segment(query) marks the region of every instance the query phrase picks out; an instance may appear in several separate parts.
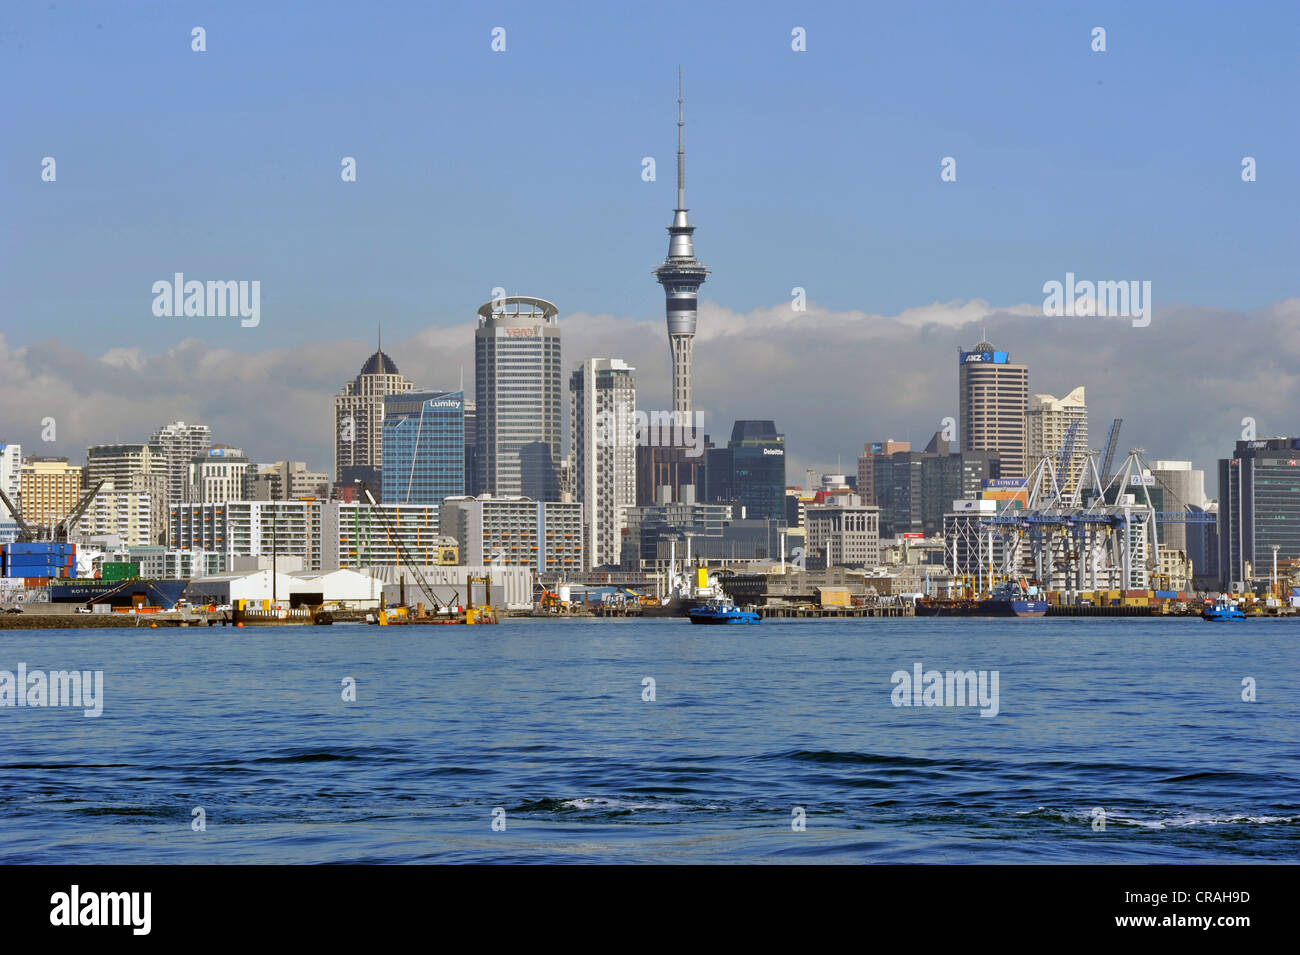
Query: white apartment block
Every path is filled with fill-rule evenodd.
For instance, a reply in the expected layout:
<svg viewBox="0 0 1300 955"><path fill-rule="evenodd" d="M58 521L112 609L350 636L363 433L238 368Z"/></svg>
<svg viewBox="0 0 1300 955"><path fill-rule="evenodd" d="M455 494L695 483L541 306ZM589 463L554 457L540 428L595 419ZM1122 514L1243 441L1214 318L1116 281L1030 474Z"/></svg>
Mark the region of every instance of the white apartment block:
<svg viewBox="0 0 1300 955"><path fill-rule="evenodd" d="M576 575L582 572L584 543L582 505L576 502L540 502L527 498L482 495L478 497L453 497L445 499L442 506L441 533L459 542L459 559L462 564L477 565L500 563L505 566L525 566L548 576Z"/></svg>
<svg viewBox="0 0 1300 955"><path fill-rule="evenodd" d="M305 570L321 570L327 546L323 533L323 502L316 500L290 501L245 501L174 504L170 509L168 548L172 550L200 550L220 553L223 558L222 572L229 570L231 558L238 557L284 555L300 557Z"/></svg>
<svg viewBox="0 0 1300 955"><path fill-rule="evenodd" d="M400 565L403 561L394 534L399 538L407 559L420 566L458 564L457 541L443 535L440 529L440 514L438 505L382 504L373 507L365 502L346 502L330 501L323 504L322 526L324 538L322 557L324 571L342 568L362 569L371 567Z"/></svg>
<svg viewBox="0 0 1300 955"><path fill-rule="evenodd" d="M634 368L620 359L590 359L576 365L570 378L571 430L573 445L574 499L583 505L586 568L620 564L623 532L625 527L624 508L636 505L636 456L637 434L635 424L636 398Z"/></svg>

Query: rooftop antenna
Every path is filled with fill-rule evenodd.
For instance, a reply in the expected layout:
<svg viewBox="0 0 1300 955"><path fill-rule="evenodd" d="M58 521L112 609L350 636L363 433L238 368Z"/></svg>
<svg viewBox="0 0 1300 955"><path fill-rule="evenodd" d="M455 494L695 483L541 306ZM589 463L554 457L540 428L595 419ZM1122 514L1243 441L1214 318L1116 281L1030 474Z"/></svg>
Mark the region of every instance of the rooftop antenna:
<svg viewBox="0 0 1300 955"><path fill-rule="evenodd" d="M677 208L681 210L685 209L684 190L684 130L682 84L682 71L679 65L678 72L678 96L679 114L677 123L679 131L679 138L677 156L677 171L678 189Z"/></svg>

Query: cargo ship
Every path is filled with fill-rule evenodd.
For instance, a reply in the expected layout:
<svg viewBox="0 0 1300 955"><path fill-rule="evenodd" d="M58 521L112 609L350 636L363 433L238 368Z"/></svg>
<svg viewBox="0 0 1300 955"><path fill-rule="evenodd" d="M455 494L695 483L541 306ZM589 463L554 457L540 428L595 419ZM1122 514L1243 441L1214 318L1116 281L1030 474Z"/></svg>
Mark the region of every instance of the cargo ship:
<svg viewBox="0 0 1300 955"><path fill-rule="evenodd" d="M988 598L943 598L921 597L915 602L915 615L920 616L1044 617L1048 610L1048 600L1034 587L1028 587L1023 580L1019 582L1008 582L996 585Z"/></svg>
<svg viewBox="0 0 1300 955"><path fill-rule="evenodd" d="M129 607L142 605L171 610L184 593L188 581L180 579L138 578L116 579L92 578L53 579L48 583L49 602L54 603L74 603L88 605L106 603L114 607Z"/></svg>

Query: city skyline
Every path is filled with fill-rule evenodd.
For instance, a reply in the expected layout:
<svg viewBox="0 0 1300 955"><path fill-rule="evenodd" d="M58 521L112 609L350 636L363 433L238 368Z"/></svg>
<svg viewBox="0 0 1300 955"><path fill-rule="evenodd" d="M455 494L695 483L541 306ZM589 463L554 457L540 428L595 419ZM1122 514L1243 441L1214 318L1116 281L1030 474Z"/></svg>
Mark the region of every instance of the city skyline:
<svg viewBox="0 0 1300 955"><path fill-rule="evenodd" d="M730 45L668 29L662 16L609 21L601 10L556 29L526 7L502 8L508 47L492 52L489 21L462 10L441 21L447 60L427 67L494 77L436 99L444 128L488 142L502 119L541 147L455 151L407 119L413 99L435 96L435 80L398 55L384 57L405 95L377 104L320 68L342 39L318 24L267 11L251 36L241 6L210 22L207 61L189 49L189 14L104 13L101 36L67 35L63 11L17 12L1 70L20 70L58 39L62 56L82 54L72 71L95 69L116 43L104 90L54 86L40 105L21 103L3 149L3 201L28 228L0 263L10 316L0 329L0 371L13 386L0 418L2 434L32 451L77 457L88 444L146 440L146 413L166 401L171 419L204 421L260 459L302 459L326 469L332 434L309 410L356 372L371 327L383 321L406 374L422 388L455 390L473 364L467 317L497 286L557 302L566 341L564 370L591 356L634 359L644 407L673 407L667 362L639 359L663 350L663 298L644 272L663 252L661 226L675 186L667 114L679 62L691 79L693 202L706 218L711 276L699 305L693 401L715 437L740 418L772 417L790 438L790 471L832 470L864 441L893 436L920 444L958 404L943 368L948 349L988 334L1034 367L1031 390L1055 394L1086 384L1095 419L1126 418L1126 441L1209 469L1252 418L1261 433L1289 434L1300 393L1295 280L1297 185L1280 158L1295 154L1295 132L1266 107L1298 78L1280 28L1263 37L1199 4L1182 5L1178 20L1104 3L1086 14L1041 10L1030 24L947 6L940 18L910 10L806 16L807 50L791 50L792 15L769 8L740 23L704 10L705 22L734 31ZM230 161L136 132L141 115L114 110L106 97L140 85L159 56L174 78L142 102L210 123L255 101L268 109L242 112L253 140L275 143L274 155ZM1153 281L1155 317L1146 329L1115 320L1044 318L1040 288L1066 274ZM149 284L180 269L192 277L262 281L261 322L158 318L149 311ZM255 64L279 42L343 118L329 138L302 124L320 108ZM942 54L942 70L919 73L886 43L869 66L841 58L846 45L890 31ZM672 46L660 65L593 88L584 82L631 32L647 50ZM119 118L120 158L54 122L90 110ZM560 81L526 85L522 71L541 43L554 54L606 31L581 63L553 57ZM1068 131L1091 119L1135 145L1135 158L1113 165ZM1172 79L1168 72L1211 27L1222 55ZM213 62L251 67L219 103L204 95ZM1107 51L1089 49L1092 20L1111 22ZM764 73L734 67L755 49L771 59ZM382 18L357 26L405 47ZM1198 129L1208 110L1223 124L1211 142ZM1028 122L1050 104L1072 123ZM41 182L39 159L59 160L57 181ZM340 181L339 159L356 158L357 181ZM991 121L1005 141L994 151L980 137ZM1012 81L1029 65L1039 70L1034 90ZM1259 161L1258 180L1242 181L1243 156ZM1012 49L1028 60L1002 66L991 53ZM100 195L115 229L95 229ZM956 157L957 181L940 179L943 158ZM39 441L46 417L58 423L56 442ZM343 63L367 63L370 50L341 52ZM154 50L137 66L118 48ZM808 311L792 310L792 289L804 289ZM130 201L137 186L159 197L151 204ZM333 242L335 228L366 241ZM597 106L578 110L575 89Z"/></svg>

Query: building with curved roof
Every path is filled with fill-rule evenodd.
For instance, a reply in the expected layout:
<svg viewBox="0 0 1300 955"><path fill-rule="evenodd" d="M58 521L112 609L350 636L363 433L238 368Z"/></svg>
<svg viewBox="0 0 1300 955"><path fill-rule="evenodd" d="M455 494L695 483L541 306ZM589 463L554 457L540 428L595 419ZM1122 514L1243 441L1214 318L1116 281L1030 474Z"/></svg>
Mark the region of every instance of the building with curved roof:
<svg viewBox="0 0 1300 955"><path fill-rule="evenodd" d="M381 490L382 438L385 396L412 392L414 384L401 374L394 360L383 351L381 339L378 349L366 359L356 377L346 385L335 398L335 462L334 475L336 483L349 485L358 480L364 481L379 501Z"/></svg>

